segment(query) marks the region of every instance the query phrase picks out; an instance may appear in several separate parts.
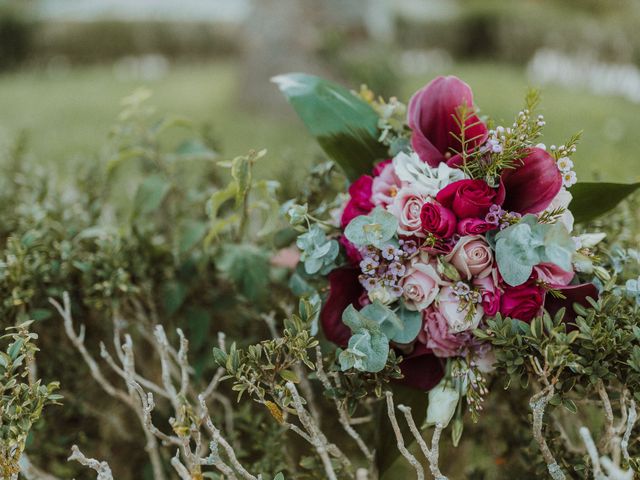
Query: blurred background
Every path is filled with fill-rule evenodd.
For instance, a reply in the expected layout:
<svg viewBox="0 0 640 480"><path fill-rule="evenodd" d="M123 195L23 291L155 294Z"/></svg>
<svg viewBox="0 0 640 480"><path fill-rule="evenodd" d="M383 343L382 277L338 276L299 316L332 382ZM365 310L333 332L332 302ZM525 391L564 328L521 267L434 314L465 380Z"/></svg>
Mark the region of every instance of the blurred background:
<svg viewBox="0 0 640 480"><path fill-rule="evenodd" d="M362 82L383 96L394 95L407 102L411 93L438 74L458 74L472 86L482 112L509 123L520 107L527 86L543 87L542 111L548 124L544 144L559 144L574 131L585 130L577 156L577 172L583 180L596 178L630 182L640 176L640 164L635 157L640 148L640 137L635 130L640 112L640 2L633 0L523 0L507 2L493 0L156 0L0 0L0 145L10 144L19 134L27 137L32 155L64 177L80 163L98 161L110 128L121 108L121 99L142 85L154 92L151 101L160 111L185 115L205 127L223 156L232 157L252 148L267 148L270 154L260 173L284 180L292 193L319 151L269 80L272 75L289 71L306 71L331 77L357 89Z"/></svg>

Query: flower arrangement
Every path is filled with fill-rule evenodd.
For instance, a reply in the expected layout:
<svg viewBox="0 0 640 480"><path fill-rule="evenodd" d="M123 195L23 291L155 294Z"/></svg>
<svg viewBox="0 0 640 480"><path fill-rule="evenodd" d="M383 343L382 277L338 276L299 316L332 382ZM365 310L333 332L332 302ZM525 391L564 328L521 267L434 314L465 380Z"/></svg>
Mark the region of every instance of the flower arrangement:
<svg viewBox="0 0 640 480"><path fill-rule="evenodd" d="M348 100L358 101L347 113L354 118L369 109L377 116L373 132L376 144L358 137L354 143L367 143L370 169L356 176L353 168L358 158L333 155L352 179L346 195L337 197L328 220L321 220L307 213L307 205L288 205L289 219L302 230L297 242L306 276L326 277L330 286L319 317L325 337L340 347L338 357L341 369L377 373L385 368L391 351L401 358L402 383L428 392L445 377L442 388L452 383L457 396L465 395L463 385L481 389L483 375L491 370L495 354L483 334L489 319L499 316L529 323L546 311L553 316L561 310L567 323L575 319L574 304L589 306L589 298L597 300L598 290L592 280L600 271L592 248L605 237L602 233L573 235L572 190L577 181L572 159L580 135L572 137L563 145L546 147L541 141L545 119L534 113L540 99L536 91L528 92L524 107L508 127L481 116L469 85L453 76L435 79L412 96L407 107L396 99L377 99L365 86ZM302 100L314 96L303 89L312 77L293 75L275 78L312 131L324 118L321 109L305 117ZM325 133L317 138L328 153L336 152L342 139ZM480 408L471 395L466 395L471 411ZM356 131L345 114L343 131ZM585 190L578 191L582 219Z"/></svg>

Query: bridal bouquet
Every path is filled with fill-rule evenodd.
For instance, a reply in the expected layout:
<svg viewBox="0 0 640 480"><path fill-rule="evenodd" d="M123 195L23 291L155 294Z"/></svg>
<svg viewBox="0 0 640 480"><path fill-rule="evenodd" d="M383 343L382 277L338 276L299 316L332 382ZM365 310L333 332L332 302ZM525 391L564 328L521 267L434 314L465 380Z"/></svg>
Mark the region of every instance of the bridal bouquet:
<svg viewBox="0 0 640 480"><path fill-rule="evenodd" d="M547 311L551 316L561 311L568 325L576 318L575 305L589 306L588 298L597 299L599 293L593 282L601 272L592 249L605 234L573 235L572 190L577 181L572 159L579 135L570 139L563 145L546 147L541 141L544 117L534 113L540 97L533 91L511 125L500 125L482 116L474 104L471 88L457 77L438 77L414 94L406 107L396 99L378 99L365 87L357 94L307 75L293 74L275 79L323 147L342 167L351 180L347 195L339 195L327 220L322 220L308 213L306 205L288 205L289 219L303 231L297 241L306 277L328 278L329 288L319 316L325 337L340 347L338 358L341 369L375 373L384 370L392 351L395 358L401 356L402 383L428 392L443 379L463 370L474 385L493 365L494 353L483 332L489 320L497 316L529 323ZM621 198L603 199L604 204L589 205L596 184L578 184L577 215L580 222L611 207Z"/></svg>

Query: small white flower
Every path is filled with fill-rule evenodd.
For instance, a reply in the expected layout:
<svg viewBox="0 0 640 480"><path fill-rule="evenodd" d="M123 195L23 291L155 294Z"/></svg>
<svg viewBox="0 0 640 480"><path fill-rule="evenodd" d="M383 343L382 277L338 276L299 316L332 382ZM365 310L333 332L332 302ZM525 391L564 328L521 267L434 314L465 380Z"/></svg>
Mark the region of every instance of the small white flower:
<svg viewBox="0 0 640 480"><path fill-rule="evenodd" d="M574 185L577 181L577 177L575 172L573 171L567 171L569 172L564 172L562 177L563 179L563 186L567 188L568 188Z"/></svg>
<svg viewBox="0 0 640 480"><path fill-rule="evenodd" d="M535 146L537 148L539 148L546 151L546 145L544 143L540 143Z"/></svg>
<svg viewBox="0 0 640 480"><path fill-rule="evenodd" d="M557 164L558 167L561 172L568 172L573 168L574 164L571 159L568 158L563 156L558 159Z"/></svg>

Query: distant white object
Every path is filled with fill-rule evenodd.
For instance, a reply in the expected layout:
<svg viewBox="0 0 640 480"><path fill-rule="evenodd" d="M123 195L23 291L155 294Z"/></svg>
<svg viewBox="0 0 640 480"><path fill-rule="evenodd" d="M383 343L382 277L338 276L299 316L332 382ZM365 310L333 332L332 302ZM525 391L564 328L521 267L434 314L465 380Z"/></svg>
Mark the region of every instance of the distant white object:
<svg viewBox="0 0 640 480"><path fill-rule="evenodd" d="M117 61L114 65L114 74L116 78L121 81L128 81L132 80L141 81L153 81L161 79L168 73L170 65L166 57L156 54L138 56L126 56Z"/></svg>
<svg viewBox="0 0 640 480"><path fill-rule="evenodd" d="M40 0L38 4L39 15L44 19L67 21L92 21L105 19L114 20L158 20L219 22L237 24L242 22L249 15L251 8L251 0L103 0Z"/></svg>
<svg viewBox="0 0 640 480"><path fill-rule="evenodd" d="M551 83L571 87L581 87L599 95L613 95L625 98L635 103L640 103L640 69L631 64L617 64L600 62L588 55L572 56L557 51L546 49L538 50L527 67L529 77L532 81L541 84Z"/></svg>

